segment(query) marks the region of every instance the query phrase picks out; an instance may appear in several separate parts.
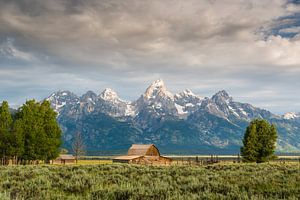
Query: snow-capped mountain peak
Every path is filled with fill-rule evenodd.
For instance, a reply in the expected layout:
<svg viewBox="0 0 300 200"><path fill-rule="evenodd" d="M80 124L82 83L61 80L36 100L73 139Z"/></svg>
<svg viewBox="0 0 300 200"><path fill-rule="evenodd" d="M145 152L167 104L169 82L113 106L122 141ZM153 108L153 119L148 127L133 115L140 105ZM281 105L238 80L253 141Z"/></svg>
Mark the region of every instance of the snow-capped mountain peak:
<svg viewBox="0 0 300 200"><path fill-rule="evenodd" d="M194 94L190 89L185 89L185 90L179 93L175 94L175 98L179 99L180 98L186 98L191 97L193 98L204 99L198 95Z"/></svg>
<svg viewBox="0 0 300 200"><path fill-rule="evenodd" d="M183 91L183 95L184 94L188 96L195 96L195 95L190 89L186 89Z"/></svg>
<svg viewBox="0 0 300 200"><path fill-rule="evenodd" d="M146 91L143 96L144 96L145 99L154 99L158 96L162 97L166 97L172 99L174 98L173 94L168 91L163 81L164 80L159 79L155 81L146 89Z"/></svg>
<svg viewBox="0 0 300 200"><path fill-rule="evenodd" d="M74 100L72 99L77 98L77 96L71 92L67 90L61 91L62 90L55 92L54 92L47 98L45 99L51 102L53 101L64 100L68 101L69 100Z"/></svg>
<svg viewBox="0 0 300 200"><path fill-rule="evenodd" d="M89 91L87 92L83 95L82 95L81 99L86 100L91 100L95 101L97 97L97 96L93 91Z"/></svg>
<svg viewBox="0 0 300 200"><path fill-rule="evenodd" d="M289 112L285 114L284 113L283 118L289 120L291 119L300 118L299 112L298 114L294 112Z"/></svg>
<svg viewBox="0 0 300 200"><path fill-rule="evenodd" d="M159 80L155 80L151 85L153 87L159 88L164 87L165 87L164 81L161 79L157 79Z"/></svg>
<svg viewBox="0 0 300 200"><path fill-rule="evenodd" d="M86 111L90 112L94 110L94 105L97 103L98 99L97 95L92 91L89 91L82 95L82 97L80 99L80 103L82 107L86 107Z"/></svg>
<svg viewBox="0 0 300 200"><path fill-rule="evenodd" d="M216 93L216 94L212 96L212 100L216 102L222 102L220 101L224 102L228 102L232 101L232 99L229 95L225 90L222 90Z"/></svg>
<svg viewBox="0 0 300 200"><path fill-rule="evenodd" d="M113 90L109 88L106 88L100 95L101 98L107 101L109 101L120 100L116 92Z"/></svg>
<svg viewBox="0 0 300 200"><path fill-rule="evenodd" d="M185 89L185 90L179 93L175 94L174 98L176 105L178 105L182 107L182 109L185 113L186 114L191 113L198 109L198 108L201 104L204 98L201 97L195 94L190 90L189 89ZM180 111L179 109L176 110ZM178 108L178 106L175 107ZM180 113L179 111L178 113Z"/></svg>
<svg viewBox="0 0 300 200"><path fill-rule="evenodd" d="M48 100L61 97L62 96L66 96L73 95L73 93L67 90L59 90L61 91L54 92L46 99Z"/></svg>
<svg viewBox="0 0 300 200"><path fill-rule="evenodd" d="M48 100L51 104L55 111L59 114L63 107L68 104L75 104L79 102L79 98L73 93L67 90L63 90L65 91L60 91L52 93L46 100Z"/></svg>
<svg viewBox="0 0 300 200"><path fill-rule="evenodd" d="M113 90L109 88L106 88L99 96L98 109L107 114L114 117L119 117L134 116L135 114L135 108L132 104L131 102L125 101L119 98L118 94Z"/></svg>

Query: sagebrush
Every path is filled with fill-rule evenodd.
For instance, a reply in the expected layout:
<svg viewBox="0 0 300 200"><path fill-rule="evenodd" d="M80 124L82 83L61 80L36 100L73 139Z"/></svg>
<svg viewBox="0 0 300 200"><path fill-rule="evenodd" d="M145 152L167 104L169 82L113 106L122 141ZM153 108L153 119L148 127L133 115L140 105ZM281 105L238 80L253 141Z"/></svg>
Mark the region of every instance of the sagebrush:
<svg viewBox="0 0 300 200"><path fill-rule="evenodd" d="M56 166L51 165L29 166L8 166L0 168L0 195L1 199L118 199L122 200L129 199L139 200L150 199L172 199L176 200L181 199L289 199L300 199L300 169L298 164L222 164L203 166L198 167L194 166L147 166L120 164L102 164L104 165Z"/></svg>

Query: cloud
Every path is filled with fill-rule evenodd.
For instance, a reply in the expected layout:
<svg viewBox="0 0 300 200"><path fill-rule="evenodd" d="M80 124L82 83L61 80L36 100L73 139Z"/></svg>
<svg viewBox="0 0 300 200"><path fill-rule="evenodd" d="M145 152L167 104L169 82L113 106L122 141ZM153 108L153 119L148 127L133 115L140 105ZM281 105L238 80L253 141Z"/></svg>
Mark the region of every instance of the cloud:
<svg viewBox="0 0 300 200"><path fill-rule="evenodd" d="M289 99L289 105L296 105L290 109L300 109L295 102L300 100L300 95L290 96L298 92L300 69L300 58L297 54L300 50L300 38L297 31L299 27L299 5L294 2L281 0L251 1L239 1L227 0L221 1L207 0L203 1L193 0L184 1L178 0L155 1L121 0L86 0L64 0L42 1L32 0L22 1L14 0L10 1L0 0L0 42L3 37L2 46L9 46L17 52L15 58L24 61L15 63L6 59L0 60L0 72L12 68L22 74L26 74L26 79L21 78L10 70L10 79L18 82L26 81L26 87L16 86L12 87L5 82L1 94L11 91L19 91L31 88L28 94L35 93L38 98L53 89L64 87L81 92L88 89L97 89L108 87L115 87L124 98L132 99L137 98L147 85L157 78L164 78L173 92L188 87L203 95L208 96L220 89L227 89L239 100L261 105L266 108L270 108L275 112L282 112L286 109L283 104ZM280 107L267 106L275 101L277 106L282 93L287 95ZM255 94L255 91L268 91L264 97L244 94ZM7 95L13 99L25 95L20 93ZM13 38L11 45L7 45L7 38ZM47 81L36 76L47 77ZM34 70L36 75L29 75ZM0 50L6 57L10 56ZM76 87L71 86L76 81Z"/></svg>
<svg viewBox="0 0 300 200"><path fill-rule="evenodd" d="M287 28L279 30L279 32L284 33L300 33L300 27L289 27L291 28Z"/></svg>
<svg viewBox="0 0 300 200"><path fill-rule="evenodd" d="M1 43L0 44L0 58L5 59L14 59L19 60L30 61L34 60L34 57L30 54L26 52L24 52L16 48L13 43L14 43L14 40L11 38L6 38L6 40Z"/></svg>

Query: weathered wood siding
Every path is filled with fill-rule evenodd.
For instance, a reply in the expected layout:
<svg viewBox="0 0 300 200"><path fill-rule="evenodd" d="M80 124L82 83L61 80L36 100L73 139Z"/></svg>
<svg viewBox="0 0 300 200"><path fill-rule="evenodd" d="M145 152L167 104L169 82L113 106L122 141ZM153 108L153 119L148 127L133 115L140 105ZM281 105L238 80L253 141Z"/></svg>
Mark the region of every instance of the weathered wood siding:
<svg viewBox="0 0 300 200"><path fill-rule="evenodd" d="M149 156L160 156L159 150L153 145L147 150L147 151L146 155Z"/></svg>

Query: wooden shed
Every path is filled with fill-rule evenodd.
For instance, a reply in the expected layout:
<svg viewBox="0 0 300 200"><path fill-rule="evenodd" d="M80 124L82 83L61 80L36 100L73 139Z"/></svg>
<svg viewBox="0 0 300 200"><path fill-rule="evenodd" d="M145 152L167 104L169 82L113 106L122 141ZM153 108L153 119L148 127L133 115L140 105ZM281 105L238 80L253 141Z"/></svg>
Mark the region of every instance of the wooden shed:
<svg viewBox="0 0 300 200"><path fill-rule="evenodd" d="M75 162L75 157L73 155L69 154L63 154L59 155L59 157L52 161L52 164L74 164Z"/></svg>
<svg viewBox="0 0 300 200"><path fill-rule="evenodd" d="M127 163L144 164L170 164L172 159L161 156L159 151L157 147L153 144L133 144L128 151L128 154L124 156L120 156L113 159L113 162Z"/></svg>

